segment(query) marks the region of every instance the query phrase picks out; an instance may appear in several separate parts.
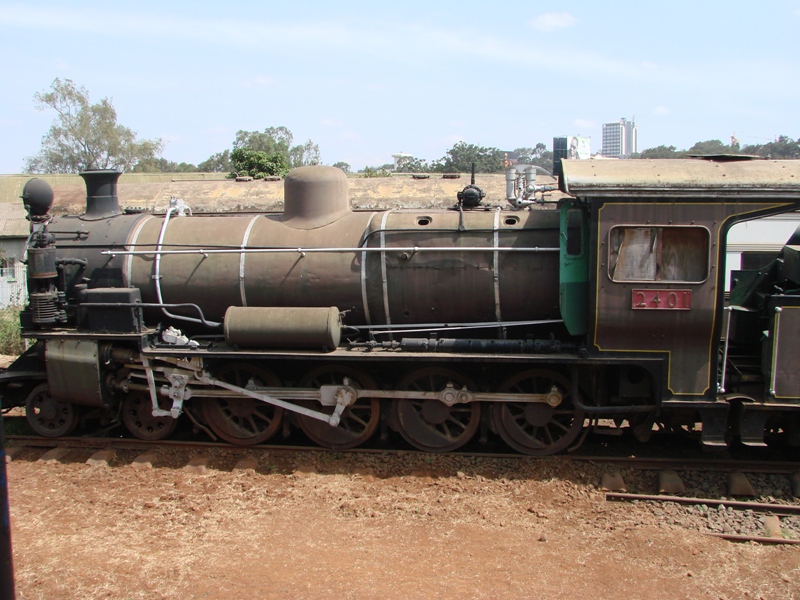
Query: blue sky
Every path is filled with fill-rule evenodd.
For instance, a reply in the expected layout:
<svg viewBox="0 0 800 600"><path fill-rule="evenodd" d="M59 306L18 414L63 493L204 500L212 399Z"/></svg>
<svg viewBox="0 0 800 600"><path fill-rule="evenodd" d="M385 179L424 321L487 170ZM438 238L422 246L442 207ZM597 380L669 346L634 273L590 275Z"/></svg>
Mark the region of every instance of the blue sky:
<svg viewBox="0 0 800 600"><path fill-rule="evenodd" d="M591 135L593 153L601 148L601 123L636 117L640 149L664 144L686 149L698 140L719 139L727 143L734 131L742 144L768 142L781 133L800 138L800 63L796 42L800 33L800 0L659 2L519 1L514 3L410 1L402 2L152 2L0 2L0 173L19 173L26 157L35 154L56 113L37 110L33 93L47 90L56 76L86 87L93 101L111 97L120 123L136 131L140 138L161 138L167 143L162 156L172 161L197 163L231 146L236 131L284 125L293 132L296 144L310 139L319 145L323 163L347 162L355 169L391 162L391 154L402 151L427 160L438 159L458 141L510 150L565 135Z"/></svg>

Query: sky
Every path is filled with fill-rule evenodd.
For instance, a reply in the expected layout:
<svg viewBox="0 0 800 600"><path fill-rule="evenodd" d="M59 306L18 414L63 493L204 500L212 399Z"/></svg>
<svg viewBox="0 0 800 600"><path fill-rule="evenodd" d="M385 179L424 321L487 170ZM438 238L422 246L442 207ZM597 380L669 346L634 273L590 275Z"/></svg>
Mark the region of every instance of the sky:
<svg viewBox="0 0 800 600"><path fill-rule="evenodd" d="M586 1L522 1L506 4L472 1L252 1L224 2L141 0L135 2L51 1L0 2L0 174L21 173L26 157L36 154L56 115L51 109L39 110L33 94L47 91L55 78L68 79L87 89L93 102L111 98L120 123L137 132L139 139L162 138L166 160L196 164L232 146L237 131L286 126L294 135L294 143L316 142L324 164L347 162L353 170L392 162L391 154L403 152L428 161L440 158L458 141L507 150L544 143L551 149L553 136L590 135L592 153L600 151L602 124L625 118L637 122L640 150L664 144L684 149L701 140L718 139L727 144L734 133L742 145L769 142L780 134L800 138L800 67L796 41L800 33L800 0Z"/></svg>

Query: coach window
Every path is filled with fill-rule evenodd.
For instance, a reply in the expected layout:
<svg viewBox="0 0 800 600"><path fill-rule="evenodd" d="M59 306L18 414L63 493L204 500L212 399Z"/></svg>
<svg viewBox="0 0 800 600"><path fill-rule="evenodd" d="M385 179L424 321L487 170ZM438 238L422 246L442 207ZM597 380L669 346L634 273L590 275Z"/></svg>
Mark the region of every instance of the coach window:
<svg viewBox="0 0 800 600"><path fill-rule="evenodd" d="M700 227L630 227L620 226L612 228L610 234L609 255L609 275L613 281L651 281L700 283L708 277L709 233L707 229Z"/></svg>

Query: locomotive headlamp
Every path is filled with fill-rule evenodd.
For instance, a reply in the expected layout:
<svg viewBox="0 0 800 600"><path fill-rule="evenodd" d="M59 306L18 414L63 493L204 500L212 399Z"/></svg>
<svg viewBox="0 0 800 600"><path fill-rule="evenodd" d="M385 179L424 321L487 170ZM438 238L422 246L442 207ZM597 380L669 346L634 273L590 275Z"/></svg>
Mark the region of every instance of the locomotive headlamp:
<svg viewBox="0 0 800 600"><path fill-rule="evenodd" d="M36 178L32 178L24 185L21 197L24 205L30 216L37 217L41 217L46 215L52 205L54 197L53 191L51 187L46 181Z"/></svg>
<svg viewBox="0 0 800 600"><path fill-rule="evenodd" d="M485 196L485 192L475 185L467 185L462 191L458 192L457 197L460 204L465 208L472 208L477 207Z"/></svg>

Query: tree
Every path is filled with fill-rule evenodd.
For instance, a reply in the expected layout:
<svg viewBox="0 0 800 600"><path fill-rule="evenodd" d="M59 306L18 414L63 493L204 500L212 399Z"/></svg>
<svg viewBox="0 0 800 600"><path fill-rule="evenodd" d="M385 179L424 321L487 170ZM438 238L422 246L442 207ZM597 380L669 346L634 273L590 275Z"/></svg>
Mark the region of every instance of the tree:
<svg viewBox="0 0 800 600"><path fill-rule="evenodd" d="M683 151L677 151L675 146L669 146L662 145L644 150L643 151L632 156L632 158L651 159L668 159L681 158L685 155Z"/></svg>
<svg viewBox="0 0 800 600"><path fill-rule="evenodd" d="M484 147L466 143L462 141L457 143L448 151L444 157L432 165L432 170L447 172L470 172L474 162L476 172L485 173L503 172L504 168L504 153L496 148Z"/></svg>
<svg viewBox="0 0 800 600"><path fill-rule="evenodd" d="M518 156L518 160L519 164L528 164L541 167L551 173L553 169L553 152L547 149L547 146L543 143L539 142L532 148L524 147L518 148L514 151Z"/></svg>
<svg viewBox="0 0 800 600"><path fill-rule="evenodd" d="M42 148L38 154L26 159L25 171L32 173L74 173L84 170L113 168L130 172L138 162L154 159L163 149L162 139L137 141L134 131L117 123L117 113L108 97L95 104L91 104L88 91L83 87L78 88L71 80L55 78L49 91L34 94L40 110L48 108L55 110L58 116L48 132L42 139Z"/></svg>
<svg viewBox="0 0 800 600"><path fill-rule="evenodd" d="M800 158L800 138L794 141L790 136L780 135L775 141L765 144L747 145L742 148L742 153L755 155L777 159L795 159Z"/></svg>
<svg viewBox="0 0 800 600"><path fill-rule="evenodd" d="M342 161L333 164L332 166L340 169L346 173L350 173L351 169L351 168L350 164Z"/></svg>
<svg viewBox="0 0 800 600"><path fill-rule="evenodd" d="M730 154L734 153L730 145L726 145L719 140L715 139L695 143L692 147L686 150L686 154L693 155L705 155L726 154Z"/></svg>
<svg viewBox="0 0 800 600"><path fill-rule="evenodd" d="M238 130L233 145L234 149L244 148L256 151L262 151L268 154L272 154L281 153L287 156L293 140L293 135L285 126L278 127L267 127L263 132Z"/></svg>
<svg viewBox="0 0 800 600"><path fill-rule="evenodd" d="M421 173L430 171L431 167L425 160L413 157L402 157L398 159L396 168L394 168L395 172L402 173Z"/></svg>
<svg viewBox="0 0 800 600"><path fill-rule="evenodd" d="M229 172L233 170L233 165L231 161L231 151L226 149L223 152L214 154L206 160L197 165L197 170L200 172L213 172L217 173L222 172Z"/></svg>
<svg viewBox="0 0 800 600"><path fill-rule="evenodd" d="M289 168L283 154L269 154L264 151L258 151L245 148L237 148L231 154L231 159L233 166L233 171L228 176L232 178L242 175L250 176L257 179L261 179L267 176L283 176L288 172Z"/></svg>
<svg viewBox="0 0 800 600"><path fill-rule="evenodd" d="M310 165L318 165L320 162L320 154L318 146L309 139L305 144L295 146L290 149L288 155L288 163L291 168Z"/></svg>
<svg viewBox="0 0 800 600"><path fill-rule="evenodd" d="M237 132L233 146L234 150L239 149L245 149L264 152L269 155L281 154L290 168L309 165L320 164L320 154L318 146L309 140L304 144L293 146L293 135L289 129L283 126L266 128L263 132L241 130Z"/></svg>
<svg viewBox="0 0 800 600"><path fill-rule="evenodd" d="M179 163L168 160L162 157L143 160L139 161L132 172L141 173L176 173L195 172L199 169L195 165L183 162Z"/></svg>

